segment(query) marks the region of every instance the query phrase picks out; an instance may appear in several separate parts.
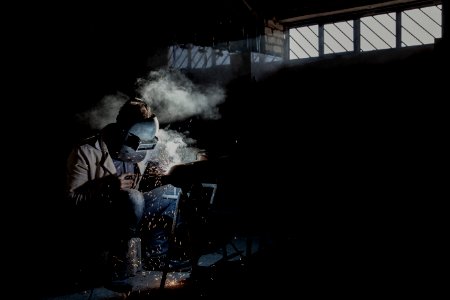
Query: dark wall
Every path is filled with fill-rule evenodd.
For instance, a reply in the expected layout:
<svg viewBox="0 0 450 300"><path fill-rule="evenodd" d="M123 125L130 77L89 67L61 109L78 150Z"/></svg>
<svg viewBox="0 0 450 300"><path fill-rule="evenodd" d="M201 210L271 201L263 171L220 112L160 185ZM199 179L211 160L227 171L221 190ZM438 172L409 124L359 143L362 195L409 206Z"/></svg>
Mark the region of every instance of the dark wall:
<svg viewBox="0 0 450 300"><path fill-rule="evenodd" d="M361 260L361 267L374 270L397 258L401 265L406 258L399 258L399 245L409 239L416 228L409 212L431 199L432 187L439 180L432 168L441 164L438 153L444 149L442 137L445 126L445 99L448 92L444 78L446 59L442 51L431 46L367 53L350 57L339 57L303 65L289 65L256 82L249 76L238 77L227 85L227 101L222 108L223 118L217 127L206 126L205 132L218 132L209 136L217 145L224 146L228 140L234 164L230 167L227 200L243 209L246 215L241 226L255 227L279 237L293 235L300 239L305 247L298 254L343 269L343 260L351 270ZM388 253L381 248L392 245L393 251ZM364 256L373 257L370 262Z"/></svg>
<svg viewBox="0 0 450 300"><path fill-rule="evenodd" d="M296 195L313 199L322 194L332 209L340 205L347 205L341 199L359 201L364 198L374 199L380 197L386 200L396 194L387 189L404 187L409 193L414 175L420 175L418 157L435 145L438 134L441 130L443 99L439 96L441 91L445 94L445 83L441 74L443 58L434 50L426 49L400 56L395 60L384 60L373 53L375 59L339 59L283 69L262 81L255 83L249 93L236 94L239 100L234 102L233 111L240 123L235 128L243 143L243 151L249 150L244 157L254 163L250 169L264 182L261 186L284 186L301 187ZM274 199L288 199L291 194L288 188L285 193L273 187Z"/></svg>

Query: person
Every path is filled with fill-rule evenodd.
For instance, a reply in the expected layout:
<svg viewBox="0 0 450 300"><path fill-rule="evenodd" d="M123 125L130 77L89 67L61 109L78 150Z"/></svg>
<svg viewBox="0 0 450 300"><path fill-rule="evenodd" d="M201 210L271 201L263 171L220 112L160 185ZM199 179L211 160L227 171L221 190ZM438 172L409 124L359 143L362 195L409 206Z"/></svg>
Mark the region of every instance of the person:
<svg viewBox="0 0 450 300"><path fill-rule="evenodd" d="M157 135L159 128L158 120L148 105L142 99L134 98L123 104L116 117L116 122L108 124L93 136L84 140L72 149L67 162L67 194L70 204L74 207L78 234L82 241L79 248L91 250L92 264L97 266L107 280L118 280L125 279L130 275L127 270L126 256L131 239L139 237L141 241L142 256L144 270L160 270L168 261L175 268L189 265L186 261L166 260L169 244L169 236L176 208L174 197L166 197L166 195L177 195L179 188L163 180L163 171L159 163L148 159L150 151L154 149L158 140Z"/></svg>

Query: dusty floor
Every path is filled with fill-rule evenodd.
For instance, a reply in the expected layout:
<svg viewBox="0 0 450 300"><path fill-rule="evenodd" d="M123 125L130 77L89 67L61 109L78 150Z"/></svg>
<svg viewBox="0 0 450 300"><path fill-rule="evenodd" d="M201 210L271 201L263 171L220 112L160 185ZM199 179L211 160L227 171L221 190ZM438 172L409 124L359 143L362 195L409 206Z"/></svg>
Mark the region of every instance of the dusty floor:
<svg viewBox="0 0 450 300"><path fill-rule="evenodd" d="M139 270L135 276L129 278L126 282L132 285L132 291L129 293L116 292L103 286L97 286L69 292L60 292L57 294L40 296L40 299L52 300L105 299L141 299L162 297L187 296L194 296L205 297L217 295L221 289L233 290L231 286L226 289L225 282L236 281L246 282L245 278L249 272L250 256L257 256L259 249L258 241L255 239L251 239L251 253L247 254L247 245L248 239L243 237L236 237L231 243L227 245L227 252L230 258L224 261L222 252L218 251L205 254L199 260L199 273L195 278L191 276L190 272L168 272L164 288L161 288L162 271L147 271Z"/></svg>

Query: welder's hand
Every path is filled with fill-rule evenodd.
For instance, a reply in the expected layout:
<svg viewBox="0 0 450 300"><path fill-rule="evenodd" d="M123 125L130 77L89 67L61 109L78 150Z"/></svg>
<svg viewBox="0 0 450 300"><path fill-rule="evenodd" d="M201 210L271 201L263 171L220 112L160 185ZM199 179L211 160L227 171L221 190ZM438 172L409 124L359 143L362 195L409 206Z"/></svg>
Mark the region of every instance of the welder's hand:
<svg viewBox="0 0 450 300"><path fill-rule="evenodd" d="M134 188L135 176L137 175L130 173L125 173L118 177L120 181L120 189L129 189Z"/></svg>

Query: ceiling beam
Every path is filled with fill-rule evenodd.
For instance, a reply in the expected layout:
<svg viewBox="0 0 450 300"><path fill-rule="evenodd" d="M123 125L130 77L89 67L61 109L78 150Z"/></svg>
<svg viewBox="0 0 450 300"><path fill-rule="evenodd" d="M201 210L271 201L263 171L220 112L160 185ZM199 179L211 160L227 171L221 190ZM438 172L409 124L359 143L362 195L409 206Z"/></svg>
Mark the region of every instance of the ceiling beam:
<svg viewBox="0 0 450 300"><path fill-rule="evenodd" d="M286 25L304 22L310 20L317 19L328 18L339 15L345 15L369 12L371 12L385 8L406 5L418 4L429 3L439 3L442 1L429 1L407 0L394 0L390 1L387 1L374 4L359 6L348 8L336 10L310 14L279 20L279 22Z"/></svg>

